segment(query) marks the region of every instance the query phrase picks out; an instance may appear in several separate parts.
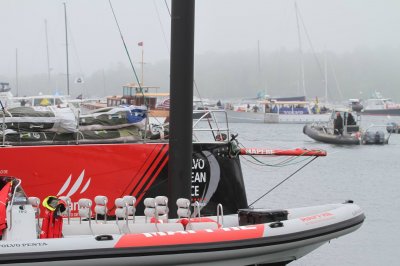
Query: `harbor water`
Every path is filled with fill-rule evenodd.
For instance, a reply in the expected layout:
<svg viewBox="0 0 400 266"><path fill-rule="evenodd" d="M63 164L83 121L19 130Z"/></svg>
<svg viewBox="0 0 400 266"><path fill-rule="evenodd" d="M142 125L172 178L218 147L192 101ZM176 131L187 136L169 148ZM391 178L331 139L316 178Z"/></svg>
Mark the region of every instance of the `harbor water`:
<svg viewBox="0 0 400 266"><path fill-rule="evenodd" d="M303 266L322 265L326 266L351 265L371 266L378 265L400 265L396 254L400 249L400 179L400 134L391 134L388 145L370 145L342 146L319 143L307 137L302 131L304 125L266 124L230 124L232 131L238 133L240 143L245 147L280 149L285 148L295 148L322 149L327 151L327 157L321 157L316 159L266 196L252 206L257 207L277 209L343 202L351 199L365 211L366 219L362 227L353 233L332 241L324 245L310 254L290 264L294 266ZM285 161L286 157L257 157L262 163L256 161L248 156L243 156L241 160L249 203L251 203L306 163L310 159L298 158L293 161ZM390 121L396 121L396 118L378 117L363 117L362 124L364 129L372 124L377 125L383 125ZM387 130L382 126L379 130Z"/></svg>

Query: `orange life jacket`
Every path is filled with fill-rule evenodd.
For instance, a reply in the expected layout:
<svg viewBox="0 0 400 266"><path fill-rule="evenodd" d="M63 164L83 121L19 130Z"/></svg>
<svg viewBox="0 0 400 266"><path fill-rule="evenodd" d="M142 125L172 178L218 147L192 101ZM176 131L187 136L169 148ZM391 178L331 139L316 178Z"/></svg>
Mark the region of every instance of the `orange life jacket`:
<svg viewBox="0 0 400 266"><path fill-rule="evenodd" d="M56 208L46 207L45 212L45 216L42 221L42 226L40 236L41 239L48 238L62 238L63 217L58 213L61 206L63 206L65 210L65 202L61 200L58 200ZM46 206L45 201L42 206Z"/></svg>

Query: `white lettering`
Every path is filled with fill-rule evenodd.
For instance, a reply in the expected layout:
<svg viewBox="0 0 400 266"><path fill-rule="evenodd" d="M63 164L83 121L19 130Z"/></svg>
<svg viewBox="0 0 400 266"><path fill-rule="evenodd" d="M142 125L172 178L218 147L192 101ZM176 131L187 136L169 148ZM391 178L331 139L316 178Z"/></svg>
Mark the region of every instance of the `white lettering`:
<svg viewBox="0 0 400 266"><path fill-rule="evenodd" d="M204 172L192 172L192 182L206 182L206 173Z"/></svg>
<svg viewBox="0 0 400 266"><path fill-rule="evenodd" d="M0 169L0 173L1 175L8 174L8 169Z"/></svg>
<svg viewBox="0 0 400 266"><path fill-rule="evenodd" d="M192 195L191 196L195 197L199 196L199 186L191 186L192 190Z"/></svg>
<svg viewBox="0 0 400 266"><path fill-rule="evenodd" d="M205 165L205 161L202 159L193 159L192 162L192 169L204 169Z"/></svg>
<svg viewBox="0 0 400 266"><path fill-rule="evenodd" d="M143 233L144 236L149 238L154 236L150 233Z"/></svg>
<svg viewBox="0 0 400 266"><path fill-rule="evenodd" d="M189 233L185 231L168 231L167 233L168 235L183 234L184 235Z"/></svg>
<svg viewBox="0 0 400 266"><path fill-rule="evenodd" d="M258 228L255 226L240 226L238 227L242 230L253 230Z"/></svg>

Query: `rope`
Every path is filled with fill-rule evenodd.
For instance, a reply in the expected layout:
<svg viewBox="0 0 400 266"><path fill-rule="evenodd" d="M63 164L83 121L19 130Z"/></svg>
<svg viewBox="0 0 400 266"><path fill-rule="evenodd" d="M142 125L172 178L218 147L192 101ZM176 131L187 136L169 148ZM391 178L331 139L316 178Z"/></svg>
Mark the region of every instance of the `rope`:
<svg viewBox="0 0 400 266"><path fill-rule="evenodd" d="M164 41L168 52L170 55L170 50L167 39L166 34L164 30L160 15L159 11L158 10L157 5L155 1L156 0L153 0L153 2L157 15L161 30L163 34ZM168 9L168 6L166 2L167 7ZM168 10L169 12L169 9Z"/></svg>
<svg viewBox="0 0 400 266"><path fill-rule="evenodd" d="M167 2L168 1L164 0L164 2L168 11L168 12L171 17L171 12Z"/></svg>
<svg viewBox="0 0 400 266"><path fill-rule="evenodd" d="M132 69L137 83L142 94L144 100L144 104L148 107L144 95L143 90L139 81L139 79L135 69L132 61L125 41L121 30L115 13L112 5L111 0L109 0L109 4L114 18L119 31L120 35L122 41L127 55Z"/></svg>
<svg viewBox="0 0 400 266"><path fill-rule="evenodd" d="M286 178L280 182L272 188L257 199L250 204L249 203L249 207L250 207L261 199L267 195L282 184L290 178L301 170L316 159L319 157L314 157L308 162L294 172Z"/></svg>

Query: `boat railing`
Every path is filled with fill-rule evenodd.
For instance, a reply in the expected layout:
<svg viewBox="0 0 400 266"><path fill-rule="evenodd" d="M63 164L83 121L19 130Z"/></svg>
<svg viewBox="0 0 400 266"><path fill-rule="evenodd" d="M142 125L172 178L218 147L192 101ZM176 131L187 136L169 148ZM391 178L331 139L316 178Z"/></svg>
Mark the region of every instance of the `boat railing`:
<svg viewBox="0 0 400 266"><path fill-rule="evenodd" d="M5 146L6 129L7 128L6 123L6 113L7 111L4 106L1 100L0 101L0 106L2 113L2 123L1 127L2 139L2 145L0 146ZM9 114L10 116L12 115L10 114Z"/></svg>
<svg viewBox="0 0 400 266"><path fill-rule="evenodd" d="M225 110L194 110L193 112L194 114L198 113L202 114L200 118L196 119L193 123L193 134L194 138L198 141L203 141L203 137L206 137L209 141L209 134L212 134L213 140L216 141L224 141L229 142L230 131L228 122L228 118L227 114ZM204 133L208 133L207 135Z"/></svg>
<svg viewBox="0 0 400 266"><path fill-rule="evenodd" d="M201 117L193 121L193 137L196 142L209 142L212 138L212 142L217 141L229 142L230 131L228 123L228 117L225 110L194 110L193 113L201 113ZM49 145L58 144L67 145L74 144L76 145L88 143L112 143L150 141L146 138L149 137L147 130L144 130L144 135L141 140L139 137L137 140L115 140L111 139L95 140L87 140L82 139L81 132L79 129L79 121L81 113L80 113L79 109L71 108L74 112L77 122L77 128L73 133L74 137L67 140L56 140L51 137L45 140L35 141L24 141L18 140L12 141L7 139L7 125L6 117L10 115L5 108L0 111L2 114L2 122L0 122L0 132L2 135L1 146L6 146L12 143L11 145ZM22 131L16 130L15 132L24 134L45 133L48 131L26 130ZM149 127L148 120L146 122L145 128ZM164 126L160 123L161 130Z"/></svg>
<svg viewBox="0 0 400 266"><path fill-rule="evenodd" d="M14 187L13 191L12 192L12 197L10 202L9 215L10 219L9 220L8 226L8 230L11 230L12 228L12 220L13 222L12 215L12 206L14 205L15 199L17 192L17 191L21 184L21 180L19 179L14 179L17 183Z"/></svg>

